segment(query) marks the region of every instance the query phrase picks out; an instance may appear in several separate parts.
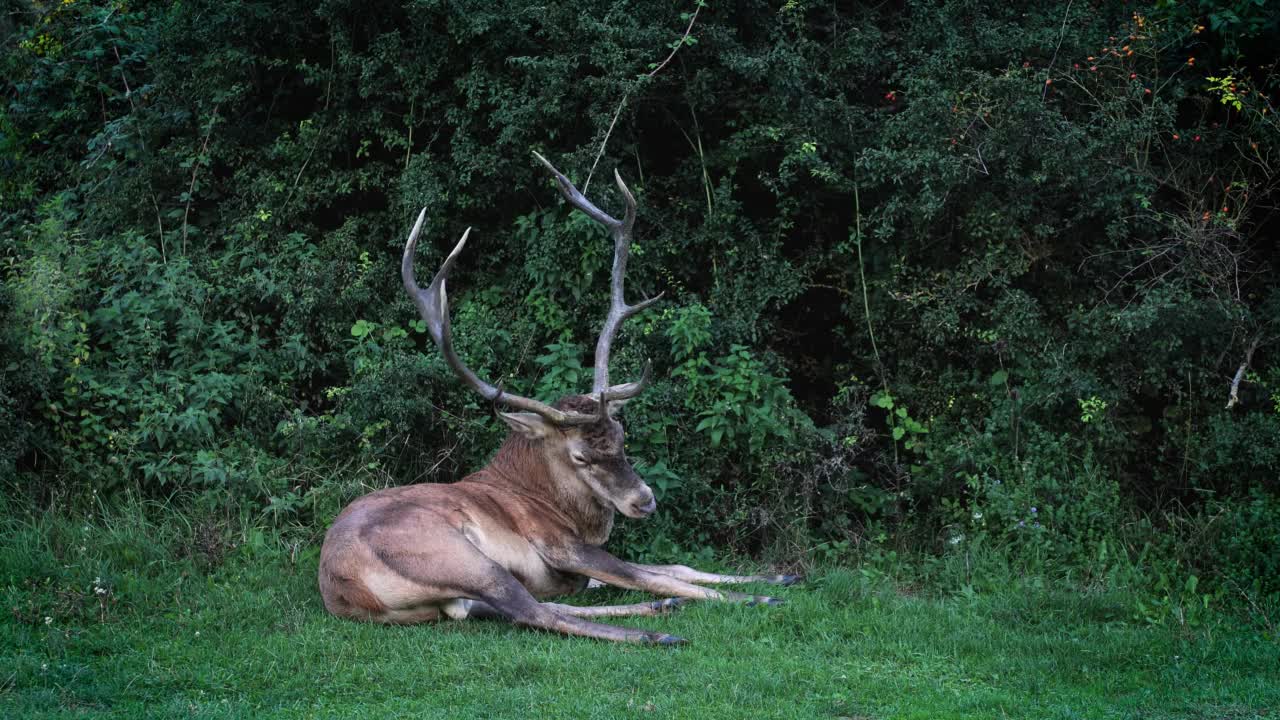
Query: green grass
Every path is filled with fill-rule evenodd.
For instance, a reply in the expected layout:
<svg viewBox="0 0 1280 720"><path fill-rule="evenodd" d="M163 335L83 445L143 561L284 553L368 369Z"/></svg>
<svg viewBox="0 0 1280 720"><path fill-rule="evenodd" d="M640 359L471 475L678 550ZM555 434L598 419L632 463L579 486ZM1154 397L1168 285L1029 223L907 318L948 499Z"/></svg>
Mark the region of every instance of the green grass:
<svg viewBox="0 0 1280 720"><path fill-rule="evenodd" d="M624 646L539 633L489 621L388 628L337 620L324 614L314 584L315 548L281 547L272 536L253 533L212 567L220 548L173 517L156 526L134 511L104 521L8 520L0 537L0 718L80 717L427 718L1229 718L1274 717L1280 710L1280 645L1223 616L1210 616L1199 629L1148 625L1132 620L1134 598L1120 590L1030 589L1027 582L1002 592L974 595L910 594L881 574L834 568L801 585L776 591L789 602L777 608L698 603L670 616L618 622L681 635L693 642L677 649ZM637 601L640 595L604 590L582 598L592 603ZM108 594L93 593L95 578Z"/></svg>

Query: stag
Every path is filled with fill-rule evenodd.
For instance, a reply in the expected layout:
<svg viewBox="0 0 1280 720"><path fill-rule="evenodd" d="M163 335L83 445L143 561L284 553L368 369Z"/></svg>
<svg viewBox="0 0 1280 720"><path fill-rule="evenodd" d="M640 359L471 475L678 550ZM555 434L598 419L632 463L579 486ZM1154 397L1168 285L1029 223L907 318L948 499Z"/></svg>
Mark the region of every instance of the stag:
<svg viewBox="0 0 1280 720"><path fill-rule="evenodd" d="M493 459L482 469L452 484L418 484L379 490L353 501L336 519L323 541L318 580L326 610L340 617L394 624L493 616L555 632L621 642L678 644L683 638L596 622L591 618L664 614L688 598L774 604L774 598L717 590L704 585L755 582L791 584L796 576L724 575L701 572L682 565L642 565L622 561L604 549L618 511L629 518L648 518L656 509L655 496L624 455L623 427L612 414L644 389L650 376L647 364L639 381L611 386L609 379L609 351L623 321L657 301L662 294L630 306L624 299L624 280L637 202L617 172L614 178L627 206L621 222L599 209L541 155L534 154L550 172L568 203L608 229L614 244L609 311L596 345L592 393L567 396L550 405L512 393L481 379L463 363L453 348L445 283L470 234L466 230L425 291L416 284L412 260L427 210L421 211L407 241L401 268L403 282L449 366L463 382L488 401L513 411L497 413L511 431ZM626 605L582 607L544 601L584 589L592 581L669 597L656 601Z"/></svg>

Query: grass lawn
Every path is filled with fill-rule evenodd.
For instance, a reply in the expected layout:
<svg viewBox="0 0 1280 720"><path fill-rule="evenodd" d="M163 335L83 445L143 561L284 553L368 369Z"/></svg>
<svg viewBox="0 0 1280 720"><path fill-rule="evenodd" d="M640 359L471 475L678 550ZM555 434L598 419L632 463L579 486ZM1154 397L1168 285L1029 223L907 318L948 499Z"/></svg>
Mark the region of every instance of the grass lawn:
<svg viewBox="0 0 1280 720"><path fill-rule="evenodd" d="M1149 626L1132 620L1133 600L1119 591L1086 593L1067 587L960 596L903 593L893 582L852 569L830 569L795 587L767 590L788 600L780 607L749 607L720 603L696 603L669 616L615 621L677 634L692 642L677 648L621 646L475 621L406 627L382 627L337 620L324 613L315 586L315 549L281 550L257 536L207 571L159 528L124 522L90 524L10 520L0 536L0 718L91 717L414 718L1231 718L1280 717L1280 645L1226 618L1212 618L1197 630ZM605 589L581 596L583 603L636 602L644 596Z"/></svg>

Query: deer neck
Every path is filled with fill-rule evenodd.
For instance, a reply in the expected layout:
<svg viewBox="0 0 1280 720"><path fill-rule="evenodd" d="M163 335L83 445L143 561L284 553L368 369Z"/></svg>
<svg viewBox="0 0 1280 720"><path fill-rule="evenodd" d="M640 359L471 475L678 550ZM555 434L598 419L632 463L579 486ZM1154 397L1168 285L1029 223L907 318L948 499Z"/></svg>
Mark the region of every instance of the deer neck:
<svg viewBox="0 0 1280 720"><path fill-rule="evenodd" d="M505 441L487 468L491 477L514 489L547 502L574 525L580 538L590 545L603 545L611 533L615 511L611 504L602 503L593 492L577 479L570 468L559 466L545 447L513 433Z"/></svg>

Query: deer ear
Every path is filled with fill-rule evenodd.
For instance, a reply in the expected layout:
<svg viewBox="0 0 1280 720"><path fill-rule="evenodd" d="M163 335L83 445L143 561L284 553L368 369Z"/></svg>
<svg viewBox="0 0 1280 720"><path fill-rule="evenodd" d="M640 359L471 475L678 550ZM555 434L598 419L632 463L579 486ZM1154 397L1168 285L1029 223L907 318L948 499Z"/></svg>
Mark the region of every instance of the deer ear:
<svg viewBox="0 0 1280 720"><path fill-rule="evenodd" d="M554 426L540 415L530 412L522 412L514 413L498 412L498 416L515 432L531 440L539 440L545 438L554 430Z"/></svg>

